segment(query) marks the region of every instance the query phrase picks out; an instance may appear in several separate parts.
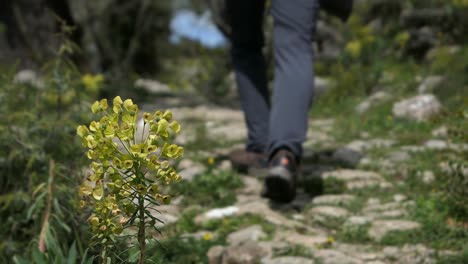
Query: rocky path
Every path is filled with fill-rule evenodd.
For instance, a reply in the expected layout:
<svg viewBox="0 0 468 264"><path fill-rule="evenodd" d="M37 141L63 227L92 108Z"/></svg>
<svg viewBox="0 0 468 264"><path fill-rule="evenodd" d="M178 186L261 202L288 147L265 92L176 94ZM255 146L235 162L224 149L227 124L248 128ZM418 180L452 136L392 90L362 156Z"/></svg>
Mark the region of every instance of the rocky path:
<svg viewBox="0 0 468 264"><path fill-rule="evenodd" d="M237 200L228 206L217 208L200 208L193 220L198 227L217 219L230 219L247 215L257 215L265 224L247 225L226 235L225 243L211 247L206 254L210 264L242 263L294 264L317 263L329 264L364 263L436 263L436 256L453 253L437 251L421 243L413 243L412 237L421 232L422 223L412 220L411 213L416 204L403 192L405 183L401 177L388 177L398 173L411 153L431 146L401 146L396 140L361 137L345 144L337 144L330 131L336 129L334 119L311 120L305 150L305 155L297 198L291 204L273 204L259 196L263 185L261 173L252 172L247 175L239 175L244 187L234 190ZM173 98L165 101L165 105L173 110L174 116L185 126L178 142L187 146L186 159L178 165L184 181L191 181L208 170L209 164L213 162L215 171L231 171L226 155L232 149L241 147L246 135L242 112L226 108L202 105L187 107L177 107L184 104L182 99ZM185 210L198 205L190 203L190 197L181 195L172 205L161 207L162 217L166 224L176 223ZM199 230L186 236L208 240L217 235L216 230ZM387 158L375 159L366 153L373 150L388 150ZM421 184L432 182L435 178L430 170L420 174ZM273 230L265 230L265 225L274 226ZM142 107L151 109L150 105Z"/></svg>

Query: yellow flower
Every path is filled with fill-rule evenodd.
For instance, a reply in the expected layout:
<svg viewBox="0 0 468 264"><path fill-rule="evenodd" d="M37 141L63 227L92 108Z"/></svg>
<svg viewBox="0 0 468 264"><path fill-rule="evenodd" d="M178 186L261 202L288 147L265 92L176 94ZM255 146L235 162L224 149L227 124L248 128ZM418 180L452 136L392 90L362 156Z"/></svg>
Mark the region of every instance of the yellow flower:
<svg viewBox="0 0 468 264"><path fill-rule="evenodd" d="M131 160L125 160L123 165L124 165L125 168L129 169L133 167L133 161Z"/></svg>
<svg viewBox="0 0 468 264"><path fill-rule="evenodd" d="M166 110L162 117L168 121L171 121L172 117L172 112L168 110Z"/></svg>
<svg viewBox="0 0 468 264"><path fill-rule="evenodd" d="M207 161L209 165L213 165L215 161L213 157L208 158L208 161Z"/></svg>
<svg viewBox="0 0 468 264"><path fill-rule="evenodd" d="M82 137L86 136L89 132L88 128L84 125L81 125L77 127L77 135L81 137Z"/></svg>
<svg viewBox="0 0 468 264"><path fill-rule="evenodd" d="M116 96L113 100L113 109L114 113L118 114L121 111L123 102L120 96Z"/></svg>
<svg viewBox="0 0 468 264"><path fill-rule="evenodd" d="M144 122L147 123L151 122L153 118L153 117L150 113L146 112L143 114L144 120Z"/></svg>
<svg viewBox="0 0 468 264"><path fill-rule="evenodd" d="M99 223L100 222L98 217L94 216L89 218L89 222L92 224L90 225L97 226Z"/></svg>
<svg viewBox="0 0 468 264"><path fill-rule="evenodd" d="M95 92L101 87L103 82L104 82L104 76L101 74L92 75L90 74L86 74L82 76L81 80L85 88L88 92Z"/></svg>
<svg viewBox="0 0 468 264"><path fill-rule="evenodd" d="M123 103L124 108L128 111L130 111L131 107L134 105L132 100L130 99L126 99Z"/></svg>
<svg viewBox="0 0 468 264"><path fill-rule="evenodd" d="M169 126L174 133L178 134L180 131L181 127L179 123L175 121L173 122L169 125Z"/></svg>
<svg viewBox="0 0 468 264"><path fill-rule="evenodd" d="M345 48L346 51L354 58L358 58L361 54L362 45L361 44L358 40L348 42Z"/></svg>
<svg viewBox="0 0 468 264"><path fill-rule="evenodd" d="M207 233L203 234L203 240L207 241L212 240L212 234L209 232L205 232Z"/></svg>

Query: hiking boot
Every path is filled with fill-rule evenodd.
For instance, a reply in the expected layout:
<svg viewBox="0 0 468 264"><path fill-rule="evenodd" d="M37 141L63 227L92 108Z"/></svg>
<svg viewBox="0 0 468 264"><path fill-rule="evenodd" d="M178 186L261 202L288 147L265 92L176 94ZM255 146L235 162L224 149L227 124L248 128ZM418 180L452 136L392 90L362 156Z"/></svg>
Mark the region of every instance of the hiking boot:
<svg viewBox="0 0 468 264"><path fill-rule="evenodd" d="M270 199L277 202L281 202L286 203L291 202L295 198L296 192L296 179L297 175L298 167L295 156L289 151L285 150L279 150L273 157L270 162L269 166L269 170L268 174L265 179L265 187L262 196Z"/></svg>
<svg viewBox="0 0 468 264"><path fill-rule="evenodd" d="M241 149L232 151L229 155L229 159L231 162L233 169L239 172L244 173L248 173L252 169L261 169L267 167L267 159L265 154L246 150L239 150Z"/></svg>

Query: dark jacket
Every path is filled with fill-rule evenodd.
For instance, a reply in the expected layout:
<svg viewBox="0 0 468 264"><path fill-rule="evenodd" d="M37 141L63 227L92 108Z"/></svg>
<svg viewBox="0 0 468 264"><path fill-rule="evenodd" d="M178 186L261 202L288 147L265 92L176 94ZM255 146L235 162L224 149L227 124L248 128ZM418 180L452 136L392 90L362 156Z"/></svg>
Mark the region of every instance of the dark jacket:
<svg viewBox="0 0 468 264"><path fill-rule="evenodd" d="M337 16L344 21L346 21L350 15L352 10L353 4L353 0L319 0L321 8L327 12L328 13Z"/></svg>

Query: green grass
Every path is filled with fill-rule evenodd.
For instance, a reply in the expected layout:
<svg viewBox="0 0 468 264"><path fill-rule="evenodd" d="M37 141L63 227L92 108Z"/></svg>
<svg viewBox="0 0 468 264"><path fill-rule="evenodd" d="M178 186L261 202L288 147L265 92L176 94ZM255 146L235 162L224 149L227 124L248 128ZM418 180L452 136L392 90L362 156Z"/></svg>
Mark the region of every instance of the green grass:
<svg viewBox="0 0 468 264"><path fill-rule="evenodd" d="M203 239L199 240L192 238L182 238L179 236L174 236L156 243L156 242L149 246L148 251L152 253L148 257L148 263L158 263L162 264L169 263L179 264L194 263L208 263L207 255L206 254L210 248L216 245L222 244L226 241L222 238L219 238L208 240Z"/></svg>
<svg viewBox="0 0 468 264"><path fill-rule="evenodd" d="M366 225L358 226L342 226L337 235L337 239L340 241L347 243L354 243L358 244L369 243L371 240L368 235L368 230L370 226L370 224Z"/></svg>
<svg viewBox="0 0 468 264"><path fill-rule="evenodd" d="M273 252L273 257L289 256L302 257L309 258L313 258L314 256L310 248L307 247L302 245L301 245L294 244L287 247L279 249L278 250Z"/></svg>
<svg viewBox="0 0 468 264"><path fill-rule="evenodd" d="M194 177L193 181L183 181L173 186L170 191L172 195L183 195L187 198L182 201L185 206L193 204L209 208L216 207L221 207L231 205L235 203L236 199L235 189L242 187L243 183L239 175L232 171L222 171L216 172L213 170L207 170L209 171Z"/></svg>
<svg viewBox="0 0 468 264"><path fill-rule="evenodd" d="M253 214L246 214L237 217L233 217L221 219L211 220L201 225L202 229L215 232L221 236L225 236L233 232L252 225L261 225L262 229L267 235L267 239L271 239L274 234L277 228L272 224L268 222L261 216Z"/></svg>
<svg viewBox="0 0 468 264"><path fill-rule="evenodd" d="M438 256L437 260L437 264L464 264L468 263L468 246L464 246L466 247L458 254L456 254L448 256Z"/></svg>

